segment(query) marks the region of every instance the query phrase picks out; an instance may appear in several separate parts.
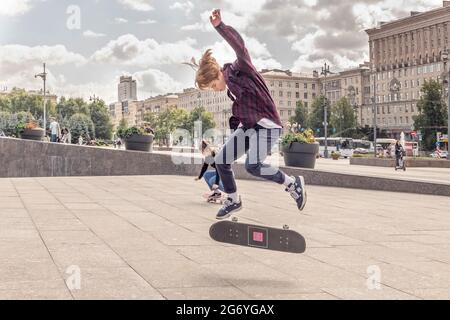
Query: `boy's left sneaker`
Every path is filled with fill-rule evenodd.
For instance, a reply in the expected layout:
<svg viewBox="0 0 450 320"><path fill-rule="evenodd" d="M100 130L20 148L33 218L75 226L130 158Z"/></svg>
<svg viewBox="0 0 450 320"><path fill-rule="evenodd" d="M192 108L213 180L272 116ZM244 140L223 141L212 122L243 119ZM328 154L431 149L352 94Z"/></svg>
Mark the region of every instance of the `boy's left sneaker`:
<svg viewBox="0 0 450 320"><path fill-rule="evenodd" d="M290 184L285 190L290 193L290 194L296 201L298 209L301 211L303 210L306 204L307 198L307 194L305 189L305 185L304 178L301 176L297 176L299 177L295 177L295 182Z"/></svg>
<svg viewBox="0 0 450 320"><path fill-rule="evenodd" d="M235 202L230 198L226 199L223 206L219 211L216 216L216 219L220 220L228 218L233 213L238 211L242 209L242 203L240 195L239 197L239 202Z"/></svg>

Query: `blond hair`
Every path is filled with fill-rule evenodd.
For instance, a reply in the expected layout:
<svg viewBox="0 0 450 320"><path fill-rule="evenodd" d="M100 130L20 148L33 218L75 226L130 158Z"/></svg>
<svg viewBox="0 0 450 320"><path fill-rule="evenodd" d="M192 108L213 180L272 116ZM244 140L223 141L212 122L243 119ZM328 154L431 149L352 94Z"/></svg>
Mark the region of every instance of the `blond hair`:
<svg viewBox="0 0 450 320"><path fill-rule="evenodd" d="M208 49L203 55L199 62L198 70L197 70L195 83L197 87L202 90L207 89L211 82L218 79L221 68L214 57L212 57L212 50Z"/></svg>

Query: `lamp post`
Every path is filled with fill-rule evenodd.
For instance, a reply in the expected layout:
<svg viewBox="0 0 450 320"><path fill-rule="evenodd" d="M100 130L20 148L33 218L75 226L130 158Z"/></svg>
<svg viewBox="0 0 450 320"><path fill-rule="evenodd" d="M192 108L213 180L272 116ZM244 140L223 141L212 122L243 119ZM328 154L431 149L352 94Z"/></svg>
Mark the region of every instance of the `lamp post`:
<svg viewBox="0 0 450 320"><path fill-rule="evenodd" d="M374 130L374 156L376 159L377 155L377 145L376 140L377 142L377 127L376 116L377 112L376 105L376 73L374 69L372 74L373 76L373 98L372 96L373 108L372 106L374 116L373 120Z"/></svg>
<svg viewBox="0 0 450 320"><path fill-rule="evenodd" d="M323 122L325 132L324 139L325 146L324 153L324 158L328 158L328 146L327 139L328 135L327 131L328 129L328 125L327 120L328 122L327 115L327 105L326 86L326 79L328 74L332 74L331 70L330 72L330 67L328 66L326 62L322 68L321 75L324 75L325 78L324 83L324 93L325 97L324 112L324 124Z"/></svg>
<svg viewBox="0 0 450 320"><path fill-rule="evenodd" d="M444 92L445 90L445 85L447 85L447 89L448 109L448 114L447 135L447 151L450 151L450 99L450 66L447 71L447 64L449 60L450 53L450 49L448 49L442 54L442 58L444 62L444 73L445 75L443 80L444 88ZM450 158L447 153L447 160L450 160Z"/></svg>
<svg viewBox="0 0 450 320"><path fill-rule="evenodd" d="M43 73L36 74L35 77L35 78L40 77L43 79L43 112L44 130L46 133L46 79L47 75L46 70L46 65L47 64L43 63L43 67L44 69Z"/></svg>

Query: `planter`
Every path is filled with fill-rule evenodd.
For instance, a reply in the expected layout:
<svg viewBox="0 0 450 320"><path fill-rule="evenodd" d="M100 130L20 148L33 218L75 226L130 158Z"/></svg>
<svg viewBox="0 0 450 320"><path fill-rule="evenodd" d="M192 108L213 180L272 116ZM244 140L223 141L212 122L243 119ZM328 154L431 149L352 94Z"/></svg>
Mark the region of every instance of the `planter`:
<svg viewBox="0 0 450 320"><path fill-rule="evenodd" d="M134 134L124 139L126 150L130 150L139 151L150 152L152 149L154 135L140 135Z"/></svg>
<svg viewBox="0 0 450 320"><path fill-rule="evenodd" d="M316 160L316 157L319 152L319 143L308 144L296 142L292 142L290 145L282 146L282 150L284 157L285 166L300 167L314 169Z"/></svg>
<svg viewBox="0 0 450 320"><path fill-rule="evenodd" d="M20 135L22 139L30 140L39 141L43 140L45 133L44 129L40 128L35 128L33 129L24 129L24 130Z"/></svg>

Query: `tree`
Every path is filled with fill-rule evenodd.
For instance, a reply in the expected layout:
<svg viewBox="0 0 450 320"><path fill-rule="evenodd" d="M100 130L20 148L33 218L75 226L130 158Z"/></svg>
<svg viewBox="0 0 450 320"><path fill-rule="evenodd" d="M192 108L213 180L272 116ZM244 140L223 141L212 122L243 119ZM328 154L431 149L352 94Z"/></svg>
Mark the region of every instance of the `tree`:
<svg viewBox="0 0 450 320"><path fill-rule="evenodd" d="M89 106L90 114L91 119L94 124L95 128L96 137L101 139L110 140L112 135L113 127L109 111L105 104L104 100L93 101Z"/></svg>
<svg viewBox="0 0 450 320"><path fill-rule="evenodd" d="M324 136L324 124L323 126L324 118L324 109L325 103L327 106L327 118L329 123L330 121L331 110L328 99L325 98L325 96L321 95L314 100L311 107L311 112L308 116L307 127L313 129L317 135L318 131L320 136ZM328 129L328 134L332 133L331 132L331 127L329 124Z"/></svg>
<svg viewBox="0 0 450 320"><path fill-rule="evenodd" d="M202 123L202 134L203 134L208 130L213 128L216 126L213 115L212 113L206 111L204 107L195 107L189 114L189 116L186 123L185 122L184 129L185 129L192 133L194 132L195 122L197 121L201 121Z"/></svg>
<svg viewBox="0 0 450 320"><path fill-rule="evenodd" d="M289 121L291 124L295 123L299 124L304 128L307 126L308 114L307 108L304 105L302 101L298 101L296 105L295 114L294 116L290 117Z"/></svg>
<svg viewBox="0 0 450 320"><path fill-rule="evenodd" d="M415 130L419 130L422 132L423 140L423 147L428 150L433 150L435 147L436 137L437 131L446 130L447 126L447 107L443 98L442 86L438 81L430 80L425 82L421 89L423 94L420 100L417 104L419 115L415 117L413 117Z"/></svg>
<svg viewBox="0 0 450 320"><path fill-rule="evenodd" d="M59 102L56 106L56 112L58 116L58 120L62 122L71 118L75 114L79 113L81 114L90 115L90 109L87 103L81 98L72 98L66 99L65 97L61 97Z"/></svg>
<svg viewBox="0 0 450 320"><path fill-rule="evenodd" d="M354 110L349 101L346 97L342 97L332 108L331 116L329 122L332 128L335 128L337 132L334 134L337 136L348 136L346 132L357 127L357 122Z"/></svg>
<svg viewBox="0 0 450 320"><path fill-rule="evenodd" d="M20 112L29 112L33 115L35 119L39 119L43 117L43 97L38 95L33 95L29 94L23 89L13 88L11 92L1 99L0 105L1 111L7 111L13 114Z"/></svg>
<svg viewBox="0 0 450 320"><path fill-rule="evenodd" d="M71 133L72 139L72 143L77 143L80 136L82 136L84 140L90 140L95 138L95 133L94 124L90 118L90 117L85 114L80 113L76 113L70 117L69 122L69 129Z"/></svg>

